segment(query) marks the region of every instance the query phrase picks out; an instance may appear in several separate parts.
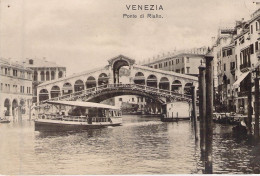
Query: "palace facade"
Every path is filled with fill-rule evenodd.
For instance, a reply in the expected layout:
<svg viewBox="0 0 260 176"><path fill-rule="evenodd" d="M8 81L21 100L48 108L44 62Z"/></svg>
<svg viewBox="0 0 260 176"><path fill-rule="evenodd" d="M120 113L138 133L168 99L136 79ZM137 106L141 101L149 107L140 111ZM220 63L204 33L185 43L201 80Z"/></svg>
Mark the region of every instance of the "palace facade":
<svg viewBox="0 0 260 176"><path fill-rule="evenodd" d="M248 100L247 95L251 85L253 86L253 82L255 77L255 73L254 71L260 64L259 60L260 52L259 48L260 32L260 9L254 12L249 20L244 20L236 21L233 27L219 29L218 35L212 48L214 55L214 60L215 66L217 73L215 79L218 80L218 87L216 95L217 107L215 107L221 111L233 111L239 113L247 113ZM254 86L251 93L254 95Z"/></svg>
<svg viewBox="0 0 260 176"><path fill-rule="evenodd" d="M10 120L15 120L19 118L28 117L31 104L32 106L32 76L33 72L31 69L24 67L26 66L17 62L12 62L8 59L2 59L1 57L0 62L1 71L0 74L0 116L2 118L6 117Z"/></svg>
<svg viewBox="0 0 260 176"><path fill-rule="evenodd" d="M32 84L33 90L32 88L33 98L33 102L37 102L37 86L42 83L46 81L49 81L59 79L65 77L66 77L66 67L61 66L53 62L48 61L44 58L42 59L34 58L32 59L26 59L24 62L26 67L31 68L29 69L33 70L33 80Z"/></svg>

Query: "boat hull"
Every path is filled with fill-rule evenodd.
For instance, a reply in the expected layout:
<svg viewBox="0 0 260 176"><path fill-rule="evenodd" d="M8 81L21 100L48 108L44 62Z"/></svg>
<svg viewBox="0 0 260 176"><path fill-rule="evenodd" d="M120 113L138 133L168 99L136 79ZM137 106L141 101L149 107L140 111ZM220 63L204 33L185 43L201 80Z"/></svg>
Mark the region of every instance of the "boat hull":
<svg viewBox="0 0 260 176"><path fill-rule="evenodd" d="M176 118L169 118L161 117L161 121L164 122L175 122L179 121L190 120L190 117Z"/></svg>
<svg viewBox="0 0 260 176"><path fill-rule="evenodd" d="M50 120L36 120L34 121L35 125L35 131L57 131L55 132L62 131L80 131L84 130L93 129L104 128L110 126L119 126L122 124L120 123L96 123L90 124L83 122L70 122L66 121Z"/></svg>

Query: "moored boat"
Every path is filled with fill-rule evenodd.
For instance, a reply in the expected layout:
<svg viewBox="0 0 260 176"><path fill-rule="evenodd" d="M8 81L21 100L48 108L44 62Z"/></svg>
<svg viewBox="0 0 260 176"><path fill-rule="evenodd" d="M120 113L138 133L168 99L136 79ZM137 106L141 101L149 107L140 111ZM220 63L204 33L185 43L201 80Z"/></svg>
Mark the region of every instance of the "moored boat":
<svg viewBox="0 0 260 176"><path fill-rule="evenodd" d="M10 123L10 120L6 119L0 119L0 123Z"/></svg>
<svg viewBox="0 0 260 176"><path fill-rule="evenodd" d="M101 128L111 126L117 126L121 125L122 121L121 113L120 109L114 106L107 105L103 104L89 102L69 101L50 101L42 108L45 109L41 112L39 109L38 118L34 121L35 125L35 131L75 131L91 129L96 128ZM49 104L53 107L48 107Z"/></svg>
<svg viewBox="0 0 260 176"><path fill-rule="evenodd" d="M164 122L174 122L186 120L190 120L190 117L167 117L164 115L161 116L161 121Z"/></svg>

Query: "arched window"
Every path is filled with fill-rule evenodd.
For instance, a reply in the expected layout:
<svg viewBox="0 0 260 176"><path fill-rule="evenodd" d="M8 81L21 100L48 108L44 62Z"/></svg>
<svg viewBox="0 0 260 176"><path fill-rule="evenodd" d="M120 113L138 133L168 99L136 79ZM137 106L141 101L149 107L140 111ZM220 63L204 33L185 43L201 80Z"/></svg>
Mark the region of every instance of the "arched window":
<svg viewBox="0 0 260 176"><path fill-rule="evenodd" d="M46 73L46 81L49 81L50 79L50 74L48 70Z"/></svg>
<svg viewBox="0 0 260 176"><path fill-rule="evenodd" d="M55 72L53 71L51 71L51 80L54 80L55 78Z"/></svg>
<svg viewBox="0 0 260 176"><path fill-rule="evenodd" d="M61 71L59 71L58 76L58 78L62 78L63 76L63 72Z"/></svg>
<svg viewBox="0 0 260 176"><path fill-rule="evenodd" d="M45 81L45 76L44 71L41 71L40 75L41 73L41 81Z"/></svg>

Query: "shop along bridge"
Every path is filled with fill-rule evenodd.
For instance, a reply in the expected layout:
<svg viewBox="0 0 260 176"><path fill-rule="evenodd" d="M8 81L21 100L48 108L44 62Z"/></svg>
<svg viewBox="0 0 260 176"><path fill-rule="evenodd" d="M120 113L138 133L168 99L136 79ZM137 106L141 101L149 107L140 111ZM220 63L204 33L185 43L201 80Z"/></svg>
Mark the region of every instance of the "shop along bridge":
<svg viewBox="0 0 260 176"><path fill-rule="evenodd" d="M165 71L135 64L135 60L129 58L122 55L120 55L107 61L110 63L105 67L72 75L67 77L42 83L37 87L37 100L39 104L45 103L46 101L61 100L72 100L76 101L79 100L84 101L99 102L114 97L124 95L136 95L152 99L163 104L167 104L168 102L181 101L189 102L191 99L189 92L191 85L198 87L198 78L193 76L183 74L170 71ZM123 67L123 70L119 70Z"/></svg>

